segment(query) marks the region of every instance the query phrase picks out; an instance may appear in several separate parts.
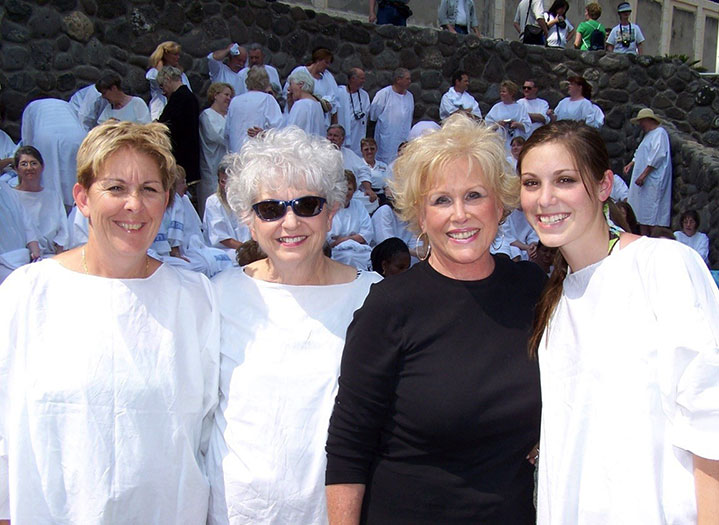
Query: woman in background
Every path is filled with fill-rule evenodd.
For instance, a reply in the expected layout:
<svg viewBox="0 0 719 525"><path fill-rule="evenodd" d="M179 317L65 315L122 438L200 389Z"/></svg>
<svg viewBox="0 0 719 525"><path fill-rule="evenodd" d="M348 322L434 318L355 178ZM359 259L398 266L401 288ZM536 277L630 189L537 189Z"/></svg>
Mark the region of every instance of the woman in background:
<svg viewBox="0 0 719 525"><path fill-rule="evenodd" d="M205 202L210 195L216 191L217 185L217 168L222 159L227 153L227 145L225 141L225 124L229 106L234 94L234 89L228 83L212 83L208 89L207 96L208 107L199 115L200 163L200 180L197 191L197 201L199 213L203 216Z"/></svg>
<svg viewBox="0 0 719 525"><path fill-rule="evenodd" d="M151 98L149 106L152 120L157 120L163 111L164 107L167 103L167 99L156 79L158 73L164 66L168 65L176 68L180 68L179 61L181 51L181 47L178 43L171 41L165 41L158 45L148 59L149 68L145 77L149 83ZM184 72L181 73L181 82L191 91L191 87L188 79Z"/></svg>
<svg viewBox="0 0 719 525"><path fill-rule="evenodd" d="M709 265L709 239L707 235L698 231L700 224L700 219L698 213L694 210L688 210L681 214L680 220L681 230L674 232L675 239L697 251L707 265Z"/></svg>

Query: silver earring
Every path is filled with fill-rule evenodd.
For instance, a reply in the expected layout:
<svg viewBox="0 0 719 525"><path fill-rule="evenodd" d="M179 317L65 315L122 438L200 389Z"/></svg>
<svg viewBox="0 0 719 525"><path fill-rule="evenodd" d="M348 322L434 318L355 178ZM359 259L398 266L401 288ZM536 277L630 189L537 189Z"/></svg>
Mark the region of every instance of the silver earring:
<svg viewBox="0 0 719 525"><path fill-rule="evenodd" d="M431 246L429 241L429 237L426 232L421 232L417 238L415 247L417 254L418 260L422 261L426 260L429 256L431 251ZM424 254L420 254L420 250L419 245L426 245L426 250ZM423 235L427 237L426 243L420 240Z"/></svg>

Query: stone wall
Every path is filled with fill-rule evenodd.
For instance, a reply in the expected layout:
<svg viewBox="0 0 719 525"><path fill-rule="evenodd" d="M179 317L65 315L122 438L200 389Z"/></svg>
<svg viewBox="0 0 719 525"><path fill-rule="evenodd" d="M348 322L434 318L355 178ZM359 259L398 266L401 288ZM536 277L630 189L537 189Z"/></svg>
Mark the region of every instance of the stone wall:
<svg viewBox="0 0 719 525"><path fill-rule="evenodd" d="M148 87L144 77L148 57L159 41L176 40L183 45L181 64L187 72L195 93L202 97L208 86L206 54L233 41L262 43L270 60L284 78L297 63L305 62L314 46L327 46L336 53L332 69L339 83L346 82L346 71L356 66L366 69L369 94L390 83L392 70L401 66L412 70L416 120L438 118L438 104L453 71L461 67L471 74L470 92L479 100L483 114L498 100L498 84L507 77L518 83L532 76L541 86L540 95L554 106L564 95L568 75L581 74L594 86L594 100L606 113L606 124L602 131L618 173L638 144L639 130L628 121L640 107L649 106L668 120L675 160L675 215L689 205L699 207L705 227L713 237L713 260L719 264L719 214L716 184L719 179L719 158L713 148L719 144L719 99L714 86L681 61L646 56L637 58L598 52L548 49L511 42L460 36L428 28L397 28L335 18L301 7L255 0L180 1L52 0L40 1L6 0L1 14L0 97L8 113L3 127L17 140L23 105L35 98L50 96L68 99L74 91L96 80L107 68L120 73L129 92L148 98Z"/></svg>

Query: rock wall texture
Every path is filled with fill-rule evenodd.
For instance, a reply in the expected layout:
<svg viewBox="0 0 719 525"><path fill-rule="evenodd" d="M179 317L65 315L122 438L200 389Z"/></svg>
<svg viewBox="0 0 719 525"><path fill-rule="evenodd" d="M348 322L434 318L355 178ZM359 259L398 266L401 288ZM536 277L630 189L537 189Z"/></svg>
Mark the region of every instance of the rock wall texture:
<svg viewBox="0 0 719 525"><path fill-rule="evenodd" d="M269 60L285 77L296 64L306 62L313 47L329 47L336 55L331 69L340 84L345 82L348 69L361 66L367 73L366 89L372 94L390 82L392 70L404 66L412 72L416 119L438 119L438 103L449 85L449 78L458 67L470 72L470 89L485 114L498 99L499 82L508 77L518 83L533 77L552 107L564 96L567 76L582 74L594 87L593 99L606 113L606 123L602 131L618 174L638 144L640 130L628 121L643 106L651 107L666 120L674 151L674 217L689 206L699 209L704 227L712 239L712 261L719 267L719 156L714 149L719 143L719 99L715 86L679 60L645 56L639 58L596 52L548 49L512 42L461 36L428 28L400 28L343 20L300 7L261 0L150 0L36 0L6 0L0 12L0 98L8 114L3 127L17 140L22 109L29 100L49 96L67 99L78 89L94 81L107 69L120 73L129 92L149 99L148 87L144 77L148 57L160 41L175 40L183 46L181 64L187 73L195 93L203 97L209 83L205 55L234 41L241 43L258 42L264 46Z"/></svg>

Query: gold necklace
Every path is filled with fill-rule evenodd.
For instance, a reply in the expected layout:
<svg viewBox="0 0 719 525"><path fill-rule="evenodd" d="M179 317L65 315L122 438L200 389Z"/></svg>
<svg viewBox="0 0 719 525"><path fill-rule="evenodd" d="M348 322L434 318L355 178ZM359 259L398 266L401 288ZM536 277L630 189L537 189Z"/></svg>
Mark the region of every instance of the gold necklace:
<svg viewBox="0 0 719 525"><path fill-rule="evenodd" d="M81 248L81 263L84 274L89 275L89 272L86 261L86 245ZM145 274L140 278L147 278L149 275L149 261L150 259L146 254L145 259Z"/></svg>

